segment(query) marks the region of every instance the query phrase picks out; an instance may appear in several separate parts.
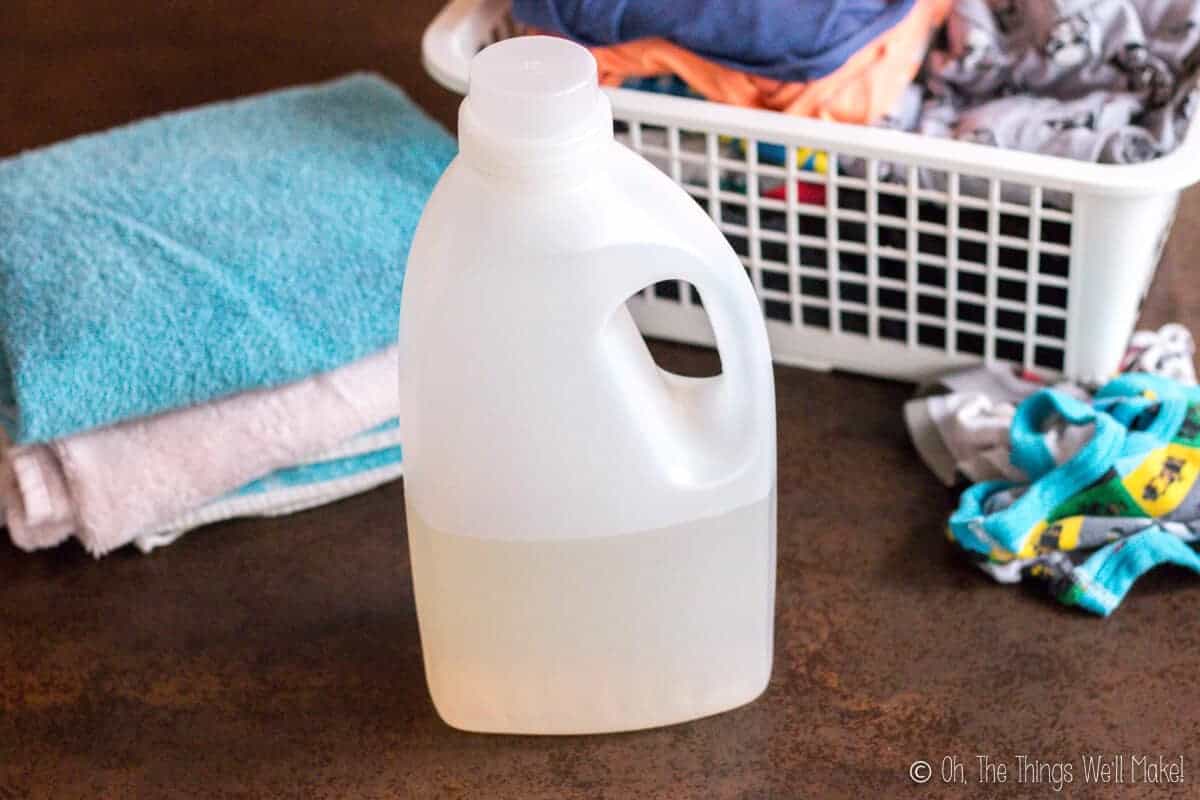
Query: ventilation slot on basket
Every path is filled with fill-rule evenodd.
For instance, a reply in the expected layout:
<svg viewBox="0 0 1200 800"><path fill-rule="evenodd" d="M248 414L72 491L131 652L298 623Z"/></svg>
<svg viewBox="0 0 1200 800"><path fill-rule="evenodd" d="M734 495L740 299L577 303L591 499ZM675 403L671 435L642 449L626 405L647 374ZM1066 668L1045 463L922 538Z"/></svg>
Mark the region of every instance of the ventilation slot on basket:
<svg viewBox="0 0 1200 800"><path fill-rule="evenodd" d="M790 143L721 135L715 130L686 129L625 120L618 123L616 136L680 184L716 223L744 263L768 323L957 356L964 355L1053 371L1064 369L1072 222L1071 197L1066 193L984 177L806 148ZM671 281L642 293L666 314L672 306L688 312L700 305L690 288Z"/></svg>

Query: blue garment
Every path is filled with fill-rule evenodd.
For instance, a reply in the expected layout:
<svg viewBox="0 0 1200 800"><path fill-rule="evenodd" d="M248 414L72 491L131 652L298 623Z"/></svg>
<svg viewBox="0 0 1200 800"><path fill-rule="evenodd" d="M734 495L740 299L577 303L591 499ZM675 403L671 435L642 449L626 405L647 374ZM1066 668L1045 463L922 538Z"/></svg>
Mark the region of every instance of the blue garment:
<svg viewBox="0 0 1200 800"><path fill-rule="evenodd" d="M375 75L355 75L322 85L292 89L159 117L0 161L0 422L18 443L37 442L258 387L273 386L336 368L395 342L405 257L424 202L457 148L452 138L395 87Z"/></svg>
<svg viewBox="0 0 1200 800"><path fill-rule="evenodd" d="M839 69L852 55L899 22L913 6L916 0L708 0L698 3L659 0L513 0L513 15L518 21L567 36L589 46L609 45L646 37L662 37L705 58L745 72L785 81L808 81L823 77Z"/></svg>

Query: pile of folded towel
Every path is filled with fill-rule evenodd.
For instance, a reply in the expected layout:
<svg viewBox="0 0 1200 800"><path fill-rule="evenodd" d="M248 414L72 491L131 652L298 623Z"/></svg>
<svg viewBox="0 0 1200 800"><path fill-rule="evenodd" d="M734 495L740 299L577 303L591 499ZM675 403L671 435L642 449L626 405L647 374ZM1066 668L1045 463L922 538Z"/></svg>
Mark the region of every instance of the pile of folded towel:
<svg viewBox="0 0 1200 800"><path fill-rule="evenodd" d="M10 537L22 549L48 548L74 536L95 556L134 541L146 551L199 525L236 516L282 514L334 500L396 478L401 470L395 348L401 287L408 245L427 196L456 149L452 138L393 86L376 76L356 75L331 82L175 113L0 161L0 419L4 434L0 496Z"/></svg>
<svg viewBox="0 0 1200 800"><path fill-rule="evenodd" d="M1070 3L1035 0L804 0L788 3L712 0L699 4L668 3L661 0L513 0L513 18L531 28L572 38L591 47L605 84L656 90L638 79L672 76L683 81L691 93L718 102L852 123L880 125L1007 148L1106 163L1140 162L1163 155L1182 142L1196 104L1196 75L1200 60L1200 3L1153 0L1082 0ZM945 174L926 170L920 181L938 188Z"/></svg>

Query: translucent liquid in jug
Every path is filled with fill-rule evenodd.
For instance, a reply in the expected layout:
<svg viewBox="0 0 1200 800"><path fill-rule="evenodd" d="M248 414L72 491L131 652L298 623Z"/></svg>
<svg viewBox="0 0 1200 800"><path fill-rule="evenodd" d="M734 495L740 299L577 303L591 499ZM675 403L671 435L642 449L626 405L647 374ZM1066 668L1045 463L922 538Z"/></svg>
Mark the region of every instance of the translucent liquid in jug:
<svg viewBox="0 0 1200 800"><path fill-rule="evenodd" d="M674 723L726 710L753 700L766 688L772 662L775 571L775 491L759 501L719 516L675 526L616 536L543 540L482 538L434 530L409 509L408 530L426 671L435 705L444 720L455 727L478 731L562 733L628 730Z"/></svg>

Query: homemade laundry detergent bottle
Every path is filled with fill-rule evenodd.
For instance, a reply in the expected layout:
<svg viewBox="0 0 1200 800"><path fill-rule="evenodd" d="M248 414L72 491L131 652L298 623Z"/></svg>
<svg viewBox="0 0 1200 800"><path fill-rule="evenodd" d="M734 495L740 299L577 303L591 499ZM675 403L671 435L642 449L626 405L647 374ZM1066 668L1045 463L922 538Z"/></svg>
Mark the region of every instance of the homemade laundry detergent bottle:
<svg viewBox="0 0 1200 800"><path fill-rule="evenodd" d="M596 63L586 49L562 39L530 36L497 43L476 55L459 119L460 153L446 171L423 212L409 256L401 311L400 348L407 519L416 603L428 685L436 708L447 724L471 731L553 734L619 731L674 723L726 710L754 700L766 687L772 665L775 568L775 442L773 379L765 326L745 271L724 237L693 200L656 168L614 140L610 102L597 85ZM699 292L722 359L721 375L697 380L663 371L655 364L625 304L632 294L659 281L687 281Z"/></svg>

